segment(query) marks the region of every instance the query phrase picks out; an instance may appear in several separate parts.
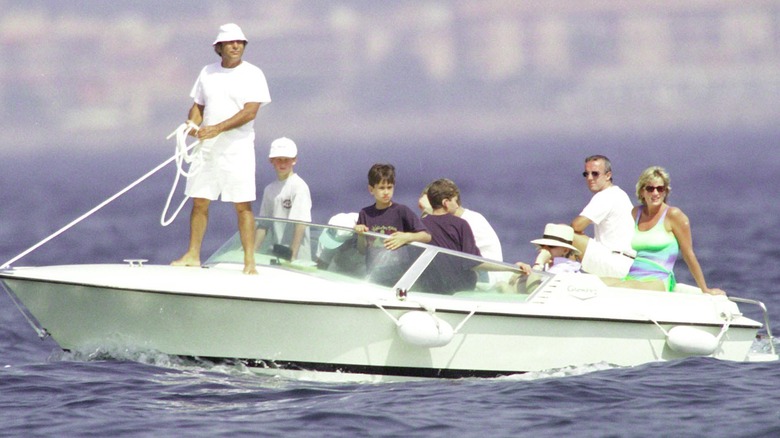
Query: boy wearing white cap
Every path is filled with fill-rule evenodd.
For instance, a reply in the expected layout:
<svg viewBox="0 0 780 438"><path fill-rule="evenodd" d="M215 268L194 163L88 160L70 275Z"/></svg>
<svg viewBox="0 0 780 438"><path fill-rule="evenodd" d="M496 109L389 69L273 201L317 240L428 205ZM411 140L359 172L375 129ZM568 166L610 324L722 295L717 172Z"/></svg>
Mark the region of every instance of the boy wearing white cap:
<svg viewBox="0 0 780 438"><path fill-rule="evenodd" d="M269 154L269 161L276 171L277 179L265 187L259 213L260 217L273 217L311 222L311 214L312 202L309 188L307 184L298 174L294 173L294 166L297 162L297 146L293 140L282 136L272 142ZM308 226L296 225L292 232L283 232L289 230L276 230L278 243L290 246L293 260L311 260L311 249ZM265 229L259 228L257 234L255 245L259 248L262 244L266 234Z"/></svg>
<svg viewBox="0 0 780 438"><path fill-rule="evenodd" d="M254 143L254 120L261 105L271 102L265 77L261 69L241 59L248 41L238 25L231 23L221 26L213 48L222 61L203 67L190 94L194 101L187 118L200 128L195 134L201 142L203 161L199 171L187 179L185 194L194 199L190 221L190 239L187 253L171 264L181 266L200 266L200 251L208 220L208 210L211 201L221 198L222 202L233 202L238 216L239 232L244 252L244 274L256 274L254 255L255 224L251 204L256 198Z"/></svg>

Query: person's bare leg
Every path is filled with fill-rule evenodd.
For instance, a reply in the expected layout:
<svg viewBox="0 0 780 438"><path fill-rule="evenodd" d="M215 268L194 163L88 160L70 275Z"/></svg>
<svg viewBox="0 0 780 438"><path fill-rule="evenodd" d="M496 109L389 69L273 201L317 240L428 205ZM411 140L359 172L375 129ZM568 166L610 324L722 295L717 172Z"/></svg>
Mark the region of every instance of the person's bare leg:
<svg viewBox="0 0 780 438"><path fill-rule="evenodd" d="M574 234L572 245L580 252L579 258L581 261L584 257L589 240L589 236L582 234Z"/></svg>
<svg viewBox="0 0 780 438"><path fill-rule="evenodd" d="M170 263L175 266L201 266L200 257L200 252L203 239L208 223L208 213L210 200L202 198L193 198L193 205L190 220L190 238L189 247L186 253L180 258Z"/></svg>
<svg viewBox="0 0 780 438"><path fill-rule="evenodd" d="M255 247L255 221L250 202L244 202L242 203L235 203L235 206L238 218L238 225L240 238L244 252L244 273L254 275L258 274L256 267L254 255Z"/></svg>
<svg viewBox="0 0 780 438"><path fill-rule="evenodd" d="M601 279L607 286L634 289L658 291L666 291L665 284L660 280L638 281L640 280L626 280L617 278L605 277L601 277Z"/></svg>

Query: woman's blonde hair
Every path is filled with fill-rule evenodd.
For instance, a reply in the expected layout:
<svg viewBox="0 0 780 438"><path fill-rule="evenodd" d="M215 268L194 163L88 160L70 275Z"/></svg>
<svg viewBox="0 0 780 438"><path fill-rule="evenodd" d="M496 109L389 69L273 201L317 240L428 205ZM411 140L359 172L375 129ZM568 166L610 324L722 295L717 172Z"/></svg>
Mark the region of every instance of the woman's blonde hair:
<svg viewBox="0 0 780 438"><path fill-rule="evenodd" d="M659 166L651 166L643 171L640 175L636 187L636 193L637 199L641 204L645 205L645 201L643 195L644 187L650 183L650 180L656 177L662 179L665 187L664 196L664 201L665 203L671 191L670 181L670 177L667 171L663 168Z"/></svg>

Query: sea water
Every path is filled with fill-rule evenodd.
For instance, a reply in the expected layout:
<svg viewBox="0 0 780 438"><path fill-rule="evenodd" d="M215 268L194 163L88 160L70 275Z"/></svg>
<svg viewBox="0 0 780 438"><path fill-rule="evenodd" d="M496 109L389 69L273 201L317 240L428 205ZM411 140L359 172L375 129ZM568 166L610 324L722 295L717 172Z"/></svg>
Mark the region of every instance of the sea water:
<svg viewBox="0 0 780 438"><path fill-rule="evenodd" d="M376 384L337 384L258 376L242 367L193 362L153 352L104 350L63 353L49 338L41 341L4 292L0 296L0 436L210 435L375 436L776 436L780 431L780 362L741 363L695 358L625 368L599 363L493 379L440 380ZM550 138L485 144L475 139L424 145L397 140L368 145L302 145L296 170L312 188L314 221L323 222L338 212L356 211L371 203L365 174L373 162L392 162L397 169L395 201L415 207L419 191L434 178L451 177L461 188L464 205L484 214L499 234L507 261L531 261L535 251L529 241L540 236L546 222L569 222L591 197L581 177L584 156L603 152L613 160L614 182L633 196L637 176L648 165L666 166L672 177L670 204L681 207L691 220L696 253L710 285L723 288L733 295L764 301L780 333L780 261L777 190L780 160L775 150L777 133L744 132L725 134L669 134L650 137L600 138ZM7 261L125 187L169 156L173 148L139 152L61 153L5 155L0 166L0 263ZM160 214L174 175L170 166L13 265L17 266L66 263L119 262L127 258L146 258L152 263L168 263L185 251L188 231L188 207L170 227L159 226ZM236 230L232 206L214 203L203 253L211 253ZM259 146L258 167L259 192L274 176ZM679 281L693 283L682 259L676 269ZM742 304L744 314L761 321L758 310ZM766 340L756 348L769 349Z"/></svg>

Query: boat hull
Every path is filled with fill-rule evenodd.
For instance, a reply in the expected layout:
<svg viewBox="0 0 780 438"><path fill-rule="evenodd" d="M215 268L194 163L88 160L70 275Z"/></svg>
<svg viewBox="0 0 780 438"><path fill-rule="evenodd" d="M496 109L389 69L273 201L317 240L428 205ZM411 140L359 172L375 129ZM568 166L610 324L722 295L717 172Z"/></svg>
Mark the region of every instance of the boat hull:
<svg viewBox="0 0 780 438"><path fill-rule="evenodd" d="M276 279L274 275L287 275L273 269L260 271L265 280L245 280L239 272L210 272L211 276L232 276L239 284L232 290L225 281L216 281L223 289L200 282L200 288L157 290L146 287L149 268L113 267L133 281L123 281L134 287L121 287L63 280L53 281L40 276L27 276L23 269L1 279L64 350L87 351L98 348L118 348L221 361L240 361L260 372L278 374L313 371L391 378L444 377L490 377L598 363L620 366L631 366L654 361L677 359L691 355L670 349L665 332L678 325L689 325L717 337L723 323L650 319L641 317L613 317L582 311L547 311L545 307L532 303L489 305L461 300L451 307L431 296L437 318L457 330L444 346L428 347L411 344L398 335L398 319L408 312L421 311L418 301L398 301L390 291L343 291L341 299L323 300L316 291L268 291L270 285L290 279ZM729 360L745 360L761 324L748 319L732 322L712 356ZM208 270L151 267L169 274L168 284L184 283ZM160 283L160 272L154 272L155 282Z"/></svg>

